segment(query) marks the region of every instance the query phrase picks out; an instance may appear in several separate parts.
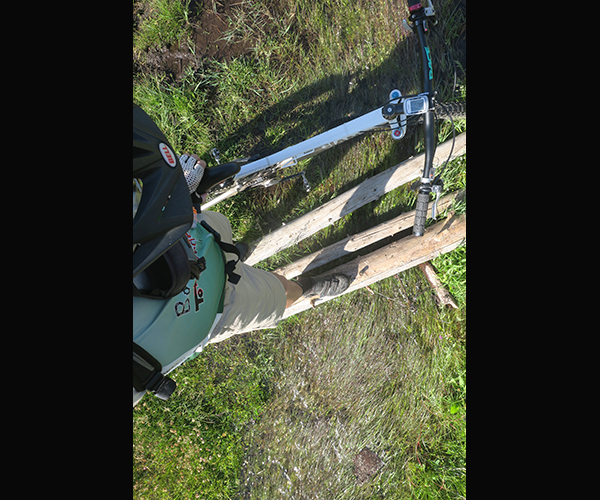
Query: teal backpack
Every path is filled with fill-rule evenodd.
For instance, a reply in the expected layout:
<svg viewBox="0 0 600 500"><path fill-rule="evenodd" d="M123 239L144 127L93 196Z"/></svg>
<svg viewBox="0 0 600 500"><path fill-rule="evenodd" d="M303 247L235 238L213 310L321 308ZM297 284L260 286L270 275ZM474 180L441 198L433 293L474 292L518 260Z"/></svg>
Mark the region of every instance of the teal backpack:
<svg viewBox="0 0 600 500"><path fill-rule="evenodd" d="M226 277L233 283L237 283L241 277L233 272L237 261L225 262L225 252L234 253L239 257L239 250L235 246L222 242L219 234L204 221L199 224L195 223L181 240L155 262L143 273L134 279L133 290L133 372L134 406L147 390L161 399L167 400L175 389L175 382L166 375L189 358L194 357L206 344L223 311Z"/></svg>

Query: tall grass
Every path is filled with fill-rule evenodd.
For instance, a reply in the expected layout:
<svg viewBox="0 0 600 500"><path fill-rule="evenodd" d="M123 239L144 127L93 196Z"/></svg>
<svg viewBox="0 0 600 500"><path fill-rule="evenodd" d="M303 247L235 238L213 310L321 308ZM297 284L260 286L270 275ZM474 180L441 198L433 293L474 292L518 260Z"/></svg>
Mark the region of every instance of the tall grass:
<svg viewBox="0 0 600 500"><path fill-rule="evenodd" d="M171 374L177 384L176 391L167 402L146 396L133 410L133 498L226 498L238 489L238 478L244 455L241 439L244 431L260 414L269 396L271 380L275 371L274 363L246 337L237 337L230 342L208 346L198 358L187 362Z"/></svg>
<svg viewBox="0 0 600 500"><path fill-rule="evenodd" d="M251 428L246 440L251 443L243 478L245 498L259 499L276 498L373 498L384 492L392 498L409 498L423 496L423 491L435 488L429 495L433 497L449 497L464 494L465 456L464 416L466 412L464 349L460 323L452 313L437 309L430 297L418 296L421 285L415 270L400 278L395 277L355 293L352 297L326 306L280 326L271 336L276 338L281 366L288 367L276 380L275 391L260 422ZM352 470L352 459L365 445L376 452L386 465L373 480L362 486L357 485ZM414 313L403 294L413 301ZM398 279L406 283L399 288Z"/></svg>

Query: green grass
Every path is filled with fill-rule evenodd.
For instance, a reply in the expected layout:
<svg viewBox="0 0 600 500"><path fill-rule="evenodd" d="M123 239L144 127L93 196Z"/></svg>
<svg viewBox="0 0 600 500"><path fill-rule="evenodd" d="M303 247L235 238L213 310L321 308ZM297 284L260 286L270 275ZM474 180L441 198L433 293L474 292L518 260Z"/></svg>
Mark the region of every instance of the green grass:
<svg viewBox="0 0 600 500"><path fill-rule="evenodd" d="M133 411L133 498L312 498L457 498L466 497L466 245L433 260L437 273L459 303L459 311L438 308L429 285L416 268L286 320L275 329L241 335L210 347L172 373L179 387L168 403L146 396ZM393 87L409 94L419 89L419 64L415 40L397 28L407 9L396 0L280 0L242 0L232 5L223 36L231 43L245 43L250 49L244 56L218 60L198 58L177 84L166 74L134 74L133 99L152 116L177 151L196 152L211 165L210 148L219 147L223 161L278 150L381 105ZM369 177L423 150L422 135L417 129L397 143L384 132L336 147L295 167L306 170L313 189L308 195L296 183L285 183L266 190L244 193L214 208L230 217L236 238L250 241L311 210ZM404 185L259 266L268 270L413 208L416 195ZM134 25L134 52L190 42L200 2L139 1L144 18ZM441 37L430 37L434 58L467 26L450 1L436 2ZM387 464L363 486L356 486L351 459L366 445ZM447 192L466 188L466 159L451 161L444 175ZM452 136L448 125L439 130L440 142ZM434 68L442 74L448 62L434 59ZM444 100L453 97L447 86L439 85ZM466 200L453 209L466 212ZM458 132L466 130L466 121L457 123Z"/></svg>
<svg viewBox="0 0 600 500"><path fill-rule="evenodd" d="M233 342L208 346L201 356L186 363L171 375L177 384L176 392L167 403L154 398L145 397L134 410L134 439L133 454L134 464L133 489L135 498L194 498L189 492L202 492L200 498L222 498L225 493L235 491L238 485L238 477L244 454L241 442L241 431L259 415L269 395L269 385L274 369L273 363L247 339L238 336Z"/></svg>
<svg viewBox="0 0 600 500"><path fill-rule="evenodd" d="M174 87L167 84L164 77L150 78L141 85L134 85L133 96L135 102L142 103L145 110L149 113L160 129L166 133L174 149L181 152L190 151L207 150L211 144L212 138L208 127L203 119L206 113L207 100L204 92L196 86L189 82L184 82L180 87Z"/></svg>
<svg viewBox="0 0 600 500"><path fill-rule="evenodd" d="M142 52L152 47L156 47L160 48L186 39L190 32L189 17L189 8L190 0L158 0L134 1L134 9L136 4L145 6L146 10L134 34L133 47L135 51Z"/></svg>
<svg viewBox="0 0 600 500"><path fill-rule="evenodd" d="M451 498L464 493L466 392L464 362L464 341L460 315L437 309L424 286L418 271L414 270L372 286L370 291L362 290L281 325L271 334L283 370L276 380L275 390L260 421L249 429L246 441L251 443L243 478L243 487L252 499L289 498L376 498L384 492L392 498ZM352 471L352 459L365 445L377 452L386 465L379 474L364 486L357 486Z"/></svg>

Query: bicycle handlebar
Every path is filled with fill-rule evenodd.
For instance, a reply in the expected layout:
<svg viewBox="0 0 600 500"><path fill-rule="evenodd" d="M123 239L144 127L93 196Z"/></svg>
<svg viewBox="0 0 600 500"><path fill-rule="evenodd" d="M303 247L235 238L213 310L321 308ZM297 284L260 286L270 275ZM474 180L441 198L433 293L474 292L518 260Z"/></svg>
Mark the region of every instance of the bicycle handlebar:
<svg viewBox="0 0 600 500"><path fill-rule="evenodd" d="M433 72L430 50L426 38L428 32L427 23L427 15L421 0L407 0L410 14L410 19L413 23L413 30L417 34L421 51L422 77L423 94L427 94L429 101L429 109L424 115L425 149L425 163L417 200L416 212L413 232L414 236L423 236L429 197L433 175L433 161L436 148L436 139L434 127L434 105Z"/></svg>

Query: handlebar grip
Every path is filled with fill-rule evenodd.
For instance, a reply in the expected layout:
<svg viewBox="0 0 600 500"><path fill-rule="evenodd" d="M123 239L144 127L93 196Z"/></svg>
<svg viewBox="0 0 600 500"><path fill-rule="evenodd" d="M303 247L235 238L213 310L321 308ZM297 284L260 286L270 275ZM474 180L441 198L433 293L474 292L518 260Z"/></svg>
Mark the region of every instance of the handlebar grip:
<svg viewBox="0 0 600 500"><path fill-rule="evenodd" d="M425 228L425 224L427 217L428 206L429 200L429 192L423 193L424 192L419 192L417 200L415 217L413 229L413 234L416 236L423 236Z"/></svg>

